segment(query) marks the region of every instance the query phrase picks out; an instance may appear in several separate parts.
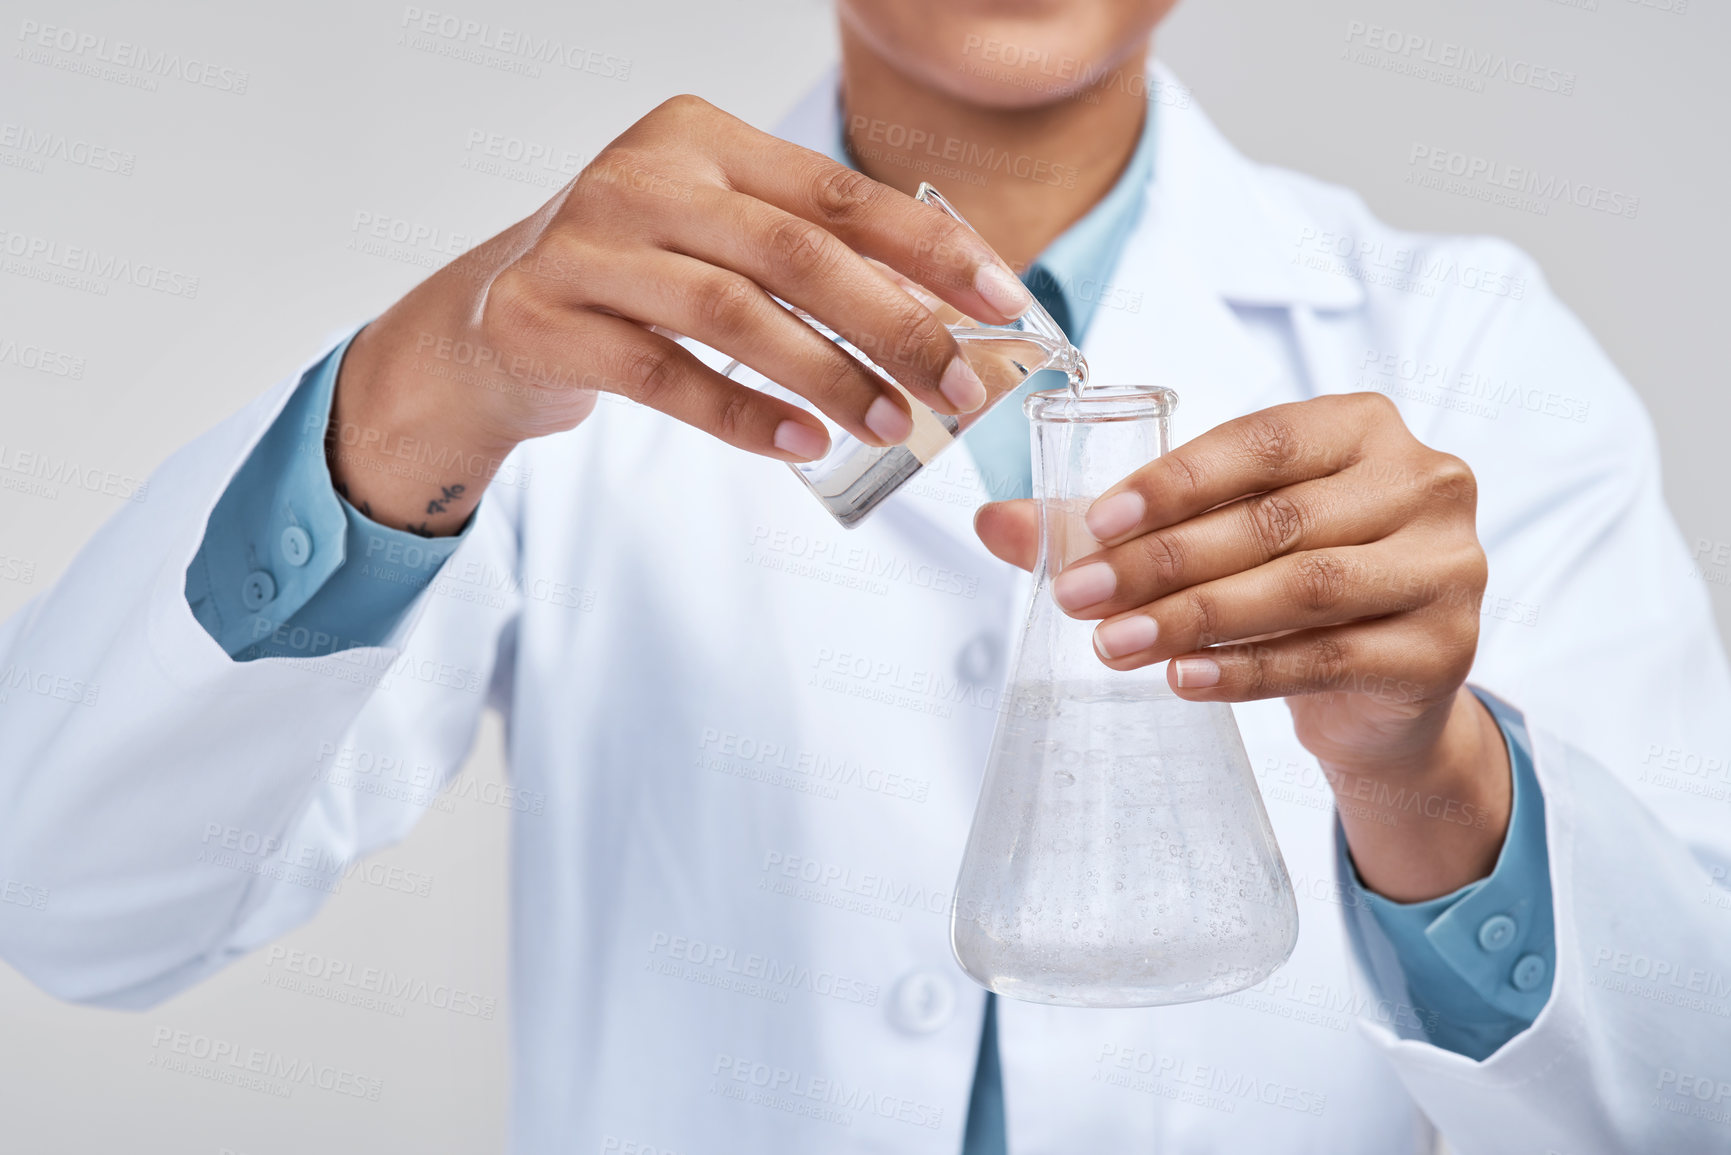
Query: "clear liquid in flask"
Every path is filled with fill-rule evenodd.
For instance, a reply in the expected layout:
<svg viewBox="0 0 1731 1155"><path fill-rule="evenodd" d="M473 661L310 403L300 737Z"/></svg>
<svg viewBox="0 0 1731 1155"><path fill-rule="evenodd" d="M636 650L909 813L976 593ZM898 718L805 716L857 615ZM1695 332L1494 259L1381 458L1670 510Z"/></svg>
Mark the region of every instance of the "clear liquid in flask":
<svg viewBox="0 0 1731 1155"><path fill-rule="evenodd" d="M955 953L967 972L999 994L1031 1001L1077 1006L1146 1006L1208 998L1253 986L1284 961L1291 949L1293 907L1290 884L1248 769L1229 706L1191 703L1106 680L1064 683L1025 683L1010 687L957 892L962 899L951 931Z"/></svg>

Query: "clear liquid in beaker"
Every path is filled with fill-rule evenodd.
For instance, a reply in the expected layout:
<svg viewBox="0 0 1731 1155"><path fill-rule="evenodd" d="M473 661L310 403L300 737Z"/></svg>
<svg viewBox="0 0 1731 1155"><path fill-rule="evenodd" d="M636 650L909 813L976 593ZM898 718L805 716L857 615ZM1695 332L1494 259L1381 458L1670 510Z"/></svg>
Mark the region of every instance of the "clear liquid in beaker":
<svg viewBox="0 0 1731 1155"><path fill-rule="evenodd" d="M987 389L988 401L981 409L959 417L933 412L826 326L802 315L809 324L867 364L907 399L914 421L914 433L902 443L880 448L860 441L798 395L736 363L727 367L727 374L751 386L807 408L822 421L831 437L831 450L820 460L791 465L830 513L843 525L851 528L940 453L948 449L963 432L1034 373L1048 368L1063 372L1071 390L1081 389L1087 380L1087 364L1079 349L1065 340L1034 332L1010 332L1000 328L954 325L948 326L962 353Z"/></svg>

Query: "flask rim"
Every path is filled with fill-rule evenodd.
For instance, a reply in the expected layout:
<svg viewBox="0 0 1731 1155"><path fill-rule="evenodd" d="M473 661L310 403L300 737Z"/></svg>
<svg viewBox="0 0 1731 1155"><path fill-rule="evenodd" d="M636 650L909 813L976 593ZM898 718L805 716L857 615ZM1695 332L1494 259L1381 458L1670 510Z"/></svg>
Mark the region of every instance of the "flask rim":
<svg viewBox="0 0 1731 1155"><path fill-rule="evenodd" d="M1120 385L1090 385L1077 392L1067 387L1033 392L1023 402L1023 412L1031 422L1057 423L1129 421L1168 417L1176 406L1178 398L1173 390L1158 386Z"/></svg>

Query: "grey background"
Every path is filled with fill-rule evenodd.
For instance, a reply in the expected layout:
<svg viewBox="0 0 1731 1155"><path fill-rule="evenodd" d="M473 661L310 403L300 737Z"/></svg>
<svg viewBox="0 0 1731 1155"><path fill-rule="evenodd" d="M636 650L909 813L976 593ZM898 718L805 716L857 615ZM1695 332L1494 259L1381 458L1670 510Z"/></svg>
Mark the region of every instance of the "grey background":
<svg viewBox="0 0 1731 1155"><path fill-rule="evenodd" d="M255 8L184 1L0 4L0 130L61 134L133 158L124 174L0 147L0 231L102 250L200 279L193 299L118 283L102 296L0 268L0 454L43 453L135 483L171 451L289 371L328 335L380 311L442 258L431 245L356 250L356 214L386 215L437 230L440 246L472 244L535 209L564 177L517 166L478 172L470 134L503 134L584 159L665 96L690 90L766 128L834 58L832 16L823 0L657 0L630 4L474 3L439 10L556 36L630 62L627 80L551 68L531 78L427 53L399 41L405 6L370 0ZM1684 532L1705 563L1731 540L1731 509L1722 498L1726 403L1721 348L1731 236L1719 203L1727 189L1725 7L1688 0L1480 0L1435 2L1188 0L1161 31L1162 52L1229 137L1251 155L1357 188L1384 218L1410 229L1500 233L1529 250L1647 401L1663 441L1668 495ZM130 1015L58 1005L0 966L0 1109L7 1150L46 1152L492 1151L502 1148L507 1093L504 809L465 798L435 809L387 860L434 877L426 898L351 882L282 947L468 990L496 1002L490 1021L411 1002L378 1011L270 984L286 961L263 952L158 1009ZM62 485L51 493L0 487L0 617L47 588L118 499ZM165 1027L344 1067L384 1083L377 1103L300 1087L283 1100L150 1067L155 1032ZM1546 215L1409 184L1415 144L1484 156L1640 199L1634 219L1558 203ZM1493 81L1473 92L1343 57L1354 20L1523 59L1575 77L1567 96ZM63 67L77 55L23 51L27 20L171 51L248 73L244 95L162 77L153 92ZM5 342L59 352L80 377L23 366ZM489 722L467 774L499 779L499 727ZM1704 568L1722 624L1731 623L1731 575Z"/></svg>

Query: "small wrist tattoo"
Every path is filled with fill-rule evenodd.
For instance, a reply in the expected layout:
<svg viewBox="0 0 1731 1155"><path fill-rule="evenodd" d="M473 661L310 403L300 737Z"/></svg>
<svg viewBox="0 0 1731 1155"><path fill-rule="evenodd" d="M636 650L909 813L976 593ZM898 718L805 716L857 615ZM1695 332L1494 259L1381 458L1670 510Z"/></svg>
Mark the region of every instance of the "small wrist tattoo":
<svg viewBox="0 0 1731 1155"><path fill-rule="evenodd" d="M441 497L428 501L426 511L429 515L434 514L444 513L449 503L464 494L466 490L466 486L461 483L442 487Z"/></svg>
<svg viewBox="0 0 1731 1155"><path fill-rule="evenodd" d="M334 487L338 493L363 515L371 520L372 516L370 502L364 501L357 503L351 498L348 487L344 481L335 481Z"/></svg>

